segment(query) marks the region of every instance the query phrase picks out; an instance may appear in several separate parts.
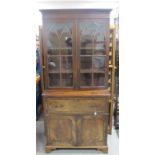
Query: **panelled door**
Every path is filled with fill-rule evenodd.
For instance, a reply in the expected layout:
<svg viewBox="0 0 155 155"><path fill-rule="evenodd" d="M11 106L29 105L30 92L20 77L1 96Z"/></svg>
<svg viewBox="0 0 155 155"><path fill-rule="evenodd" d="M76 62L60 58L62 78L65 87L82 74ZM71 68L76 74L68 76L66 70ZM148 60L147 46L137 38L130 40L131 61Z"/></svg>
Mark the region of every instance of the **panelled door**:
<svg viewBox="0 0 155 155"><path fill-rule="evenodd" d="M107 144L107 118L109 118L105 115L82 115L78 121L78 134L77 141L78 145L83 146L106 146Z"/></svg>
<svg viewBox="0 0 155 155"><path fill-rule="evenodd" d="M47 143L48 145L61 146L61 147L64 146L71 147L76 145L76 120L74 116L56 114L52 114L48 116L46 116L46 125Z"/></svg>

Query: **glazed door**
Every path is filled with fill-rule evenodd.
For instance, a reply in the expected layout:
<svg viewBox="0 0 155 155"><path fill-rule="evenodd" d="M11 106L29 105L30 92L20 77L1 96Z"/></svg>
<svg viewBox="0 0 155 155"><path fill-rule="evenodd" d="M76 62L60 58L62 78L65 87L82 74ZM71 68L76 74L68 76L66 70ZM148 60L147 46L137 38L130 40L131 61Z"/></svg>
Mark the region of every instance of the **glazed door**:
<svg viewBox="0 0 155 155"><path fill-rule="evenodd" d="M75 37L75 32L73 29L74 25L75 25L73 20L58 20L60 21L53 20L47 21L47 19L45 23L44 21L44 41L45 60L44 58L45 63L46 81L46 87L47 89L56 88L72 88L74 85L74 75L73 71L75 71L75 67L73 63L75 59L75 42L73 41Z"/></svg>
<svg viewBox="0 0 155 155"><path fill-rule="evenodd" d="M107 87L108 81L108 57L109 31L108 33L109 27L109 23L108 19L88 19L90 20L82 19L75 19L71 20L65 19L60 20L44 21L44 44L43 42L44 47L45 55L44 59L46 79L46 84L45 89L60 88L72 88L70 89L77 88L102 88Z"/></svg>
<svg viewBox="0 0 155 155"><path fill-rule="evenodd" d="M108 20L104 19L99 20L93 19L95 20L79 20L78 23L78 49L79 65L78 63L79 68L78 72L79 80L80 81L79 86L80 88L84 88L89 87L87 88L94 87L105 87L107 86L107 82L108 76L107 78L108 64L108 32L107 34L108 28Z"/></svg>

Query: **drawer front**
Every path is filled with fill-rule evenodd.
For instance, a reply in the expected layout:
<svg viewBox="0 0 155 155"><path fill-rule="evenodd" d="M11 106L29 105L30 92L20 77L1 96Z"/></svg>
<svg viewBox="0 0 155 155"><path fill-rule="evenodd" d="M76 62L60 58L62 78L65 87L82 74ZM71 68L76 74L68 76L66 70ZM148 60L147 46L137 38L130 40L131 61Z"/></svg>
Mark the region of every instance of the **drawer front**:
<svg viewBox="0 0 155 155"><path fill-rule="evenodd" d="M96 112L109 113L109 107L108 98L96 99L80 99L76 98L70 99L61 99L45 98L44 101L44 108L46 113L62 112L75 113L94 113Z"/></svg>

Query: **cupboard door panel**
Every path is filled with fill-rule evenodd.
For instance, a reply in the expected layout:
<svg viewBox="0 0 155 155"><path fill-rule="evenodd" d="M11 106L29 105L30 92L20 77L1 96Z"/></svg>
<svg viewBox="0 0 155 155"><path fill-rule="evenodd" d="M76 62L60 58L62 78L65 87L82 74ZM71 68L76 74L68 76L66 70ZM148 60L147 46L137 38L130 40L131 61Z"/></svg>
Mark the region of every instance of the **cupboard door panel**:
<svg viewBox="0 0 155 155"><path fill-rule="evenodd" d="M55 115L51 115L46 118L47 120L47 124L46 122L47 128L47 140L48 144L55 146L66 146L70 147L75 145L76 141L76 128L75 120L73 116L65 116Z"/></svg>
<svg viewBox="0 0 155 155"><path fill-rule="evenodd" d="M102 116L97 115L95 116L91 115L89 116L82 116L81 118L81 122L79 131L80 133L81 139L78 139L78 141L81 141L77 143L80 144L82 146L106 146L107 144L106 145L107 133L107 116L102 115Z"/></svg>

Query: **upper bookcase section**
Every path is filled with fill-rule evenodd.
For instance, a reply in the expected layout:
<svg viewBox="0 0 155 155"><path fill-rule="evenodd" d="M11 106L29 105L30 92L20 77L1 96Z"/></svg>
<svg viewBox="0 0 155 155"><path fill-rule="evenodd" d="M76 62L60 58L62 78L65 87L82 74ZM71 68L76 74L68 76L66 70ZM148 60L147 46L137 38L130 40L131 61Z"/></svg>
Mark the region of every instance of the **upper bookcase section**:
<svg viewBox="0 0 155 155"><path fill-rule="evenodd" d="M94 88L107 88L108 84L108 80L109 46L109 17L110 9L78 9L76 10L41 10L43 17L43 44L44 66L44 73L45 79L46 89L65 88L75 89Z"/></svg>

